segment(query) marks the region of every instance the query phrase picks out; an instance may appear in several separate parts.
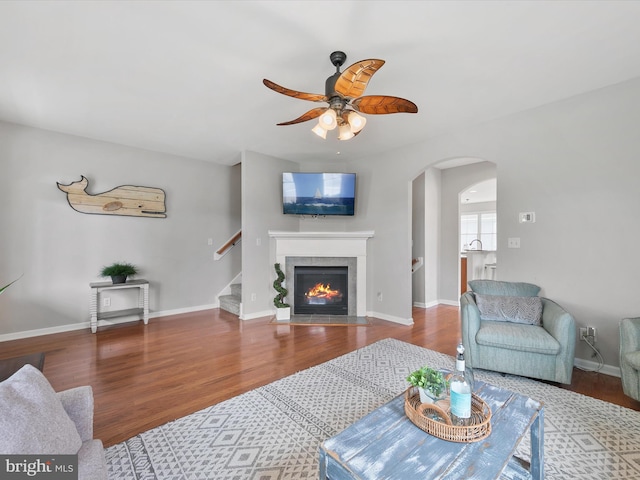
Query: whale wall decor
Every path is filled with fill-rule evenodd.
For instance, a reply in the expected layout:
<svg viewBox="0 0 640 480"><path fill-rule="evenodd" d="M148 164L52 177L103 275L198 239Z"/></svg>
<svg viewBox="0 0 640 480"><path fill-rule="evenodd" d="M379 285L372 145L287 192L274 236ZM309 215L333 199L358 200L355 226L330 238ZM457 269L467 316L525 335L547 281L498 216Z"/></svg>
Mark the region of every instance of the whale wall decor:
<svg viewBox="0 0 640 480"><path fill-rule="evenodd" d="M127 185L120 186L106 192L94 195L87 194L88 179L82 175L80 180L67 185L57 182L57 186L61 191L66 192L69 205L75 210L82 213L108 215L133 216L161 218L166 218L165 193L162 189L157 188Z"/></svg>

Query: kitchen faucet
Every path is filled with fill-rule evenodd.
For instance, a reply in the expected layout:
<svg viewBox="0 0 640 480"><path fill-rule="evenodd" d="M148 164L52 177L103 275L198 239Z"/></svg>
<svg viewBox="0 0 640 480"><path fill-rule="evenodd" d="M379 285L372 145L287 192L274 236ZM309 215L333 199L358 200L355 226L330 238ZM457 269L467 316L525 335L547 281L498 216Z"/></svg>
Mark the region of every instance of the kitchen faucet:
<svg viewBox="0 0 640 480"><path fill-rule="evenodd" d="M479 250L483 250L483 246L481 240L477 239L473 239L469 244L469 248L471 251L471 247L474 242L478 242L480 247Z"/></svg>

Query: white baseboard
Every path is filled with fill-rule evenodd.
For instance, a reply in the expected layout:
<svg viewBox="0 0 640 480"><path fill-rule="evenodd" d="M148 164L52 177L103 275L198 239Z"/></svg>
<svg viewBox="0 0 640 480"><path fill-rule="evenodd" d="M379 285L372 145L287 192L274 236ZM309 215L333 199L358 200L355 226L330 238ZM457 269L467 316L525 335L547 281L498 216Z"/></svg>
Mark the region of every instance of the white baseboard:
<svg viewBox="0 0 640 480"><path fill-rule="evenodd" d="M436 304L440 304L454 306L458 307L461 305L460 304L459 300L443 300L441 299L434 303Z"/></svg>
<svg viewBox="0 0 640 480"><path fill-rule="evenodd" d="M88 320L83 322L31 330L0 335L0 343L7 341L66 332L85 329L90 329L90 321ZM156 318L218 308L219 304L211 304L193 307L169 310L162 311L150 312L149 316L150 320ZM126 323L134 321L141 321L139 316L135 315L131 315L107 320L100 320L97 327Z"/></svg>
<svg viewBox="0 0 640 480"><path fill-rule="evenodd" d="M407 319L400 317L387 315L382 313L374 312L368 312L365 314L369 317L373 317L384 320L409 326L414 324L413 318L407 318Z"/></svg>
<svg viewBox="0 0 640 480"><path fill-rule="evenodd" d="M239 315L240 320L249 320L266 317L271 316L275 317L275 310L267 310L263 311L250 314L244 314L244 312L242 312L240 316Z"/></svg>
<svg viewBox="0 0 640 480"><path fill-rule="evenodd" d="M421 302L415 302L414 301L413 306L417 308L430 308L439 305L446 305L459 307L461 302L457 301L448 300L444 300L438 299L440 300L437 300L425 303Z"/></svg>
<svg viewBox="0 0 640 480"><path fill-rule="evenodd" d="M594 371L598 369L599 363L595 362L578 358L574 358L574 367L582 369L588 371ZM614 376L620 378L621 374L620 368L615 366L605 364L599 371L599 373L605 374L610 376Z"/></svg>

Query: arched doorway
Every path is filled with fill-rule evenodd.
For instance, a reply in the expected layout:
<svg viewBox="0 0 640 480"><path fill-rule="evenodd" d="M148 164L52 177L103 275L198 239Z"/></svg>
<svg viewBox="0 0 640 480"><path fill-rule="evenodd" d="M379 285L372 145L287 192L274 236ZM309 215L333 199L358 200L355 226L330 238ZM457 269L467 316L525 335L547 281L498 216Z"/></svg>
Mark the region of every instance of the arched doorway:
<svg viewBox="0 0 640 480"><path fill-rule="evenodd" d="M460 259L460 294L464 293L468 288L467 282L474 279L497 279L497 178L491 178L477 183L462 191L459 197L459 237Z"/></svg>
<svg viewBox="0 0 640 480"><path fill-rule="evenodd" d="M461 287L460 209L460 194L483 181L497 178L497 169L495 164L478 158L465 157L446 160L427 168L416 176L412 182L412 238L413 244L412 259L423 257L423 266L412 274L413 306L426 307L438 304L458 305Z"/></svg>

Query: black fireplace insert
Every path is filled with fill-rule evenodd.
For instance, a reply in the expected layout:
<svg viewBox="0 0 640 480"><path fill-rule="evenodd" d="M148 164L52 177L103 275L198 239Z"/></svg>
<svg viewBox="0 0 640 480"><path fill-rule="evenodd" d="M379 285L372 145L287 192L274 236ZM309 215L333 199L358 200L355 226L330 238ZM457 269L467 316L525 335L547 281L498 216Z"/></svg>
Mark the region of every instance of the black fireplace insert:
<svg viewBox="0 0 640 480"><path fill-rule="evenodd" d="M294 271L294 314L348 315L348 266L295 266Z"/></svg>

